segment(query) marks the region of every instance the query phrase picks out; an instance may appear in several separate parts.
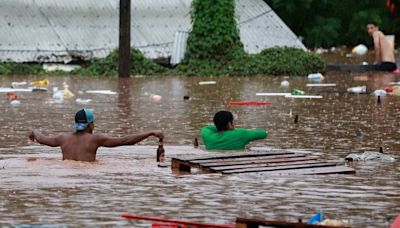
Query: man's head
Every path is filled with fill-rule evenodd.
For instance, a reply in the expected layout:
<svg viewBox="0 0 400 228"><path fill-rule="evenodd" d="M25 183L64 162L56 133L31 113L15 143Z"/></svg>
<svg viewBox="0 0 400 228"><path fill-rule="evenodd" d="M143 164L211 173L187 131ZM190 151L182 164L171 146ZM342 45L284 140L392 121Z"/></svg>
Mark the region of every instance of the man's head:
<svg viewBox="0 0 400 228"><path fill-rule="evenodd" d="M77 131L81 132L85 131L91 133L93 132L94 126L94 121L95 119L93 113L91 109L82 109L78 111L75 116L75 122L74 127Z"/></svg>
<svg viewBox="0 0 400 228"><path fill-rule="evenodd" d="M376 22L370 21L372 22L368 22L367 26L367 30L370 35L372 35L374 32L379 30L379 27L378 27Z"/></svg>
<svg viewBox="0 0 400 228"><path fill-rule="evenodd" d="M234 128L233 123L233 116L231 112L227 111L220 111L216 113L213 119L215 125L218 131L231 130L235 129Z"/></svg>

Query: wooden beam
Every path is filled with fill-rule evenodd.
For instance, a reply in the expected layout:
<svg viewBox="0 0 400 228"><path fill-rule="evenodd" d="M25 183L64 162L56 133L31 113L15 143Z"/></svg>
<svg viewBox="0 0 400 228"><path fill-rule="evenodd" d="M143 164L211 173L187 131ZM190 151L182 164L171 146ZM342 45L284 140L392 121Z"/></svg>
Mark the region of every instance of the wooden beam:
<svg viewBox="0 0 400 228"><path fill-rule="evenodd" d="M131 23L131 0L120 0L119 19L119 57L118 61L119 65L118 70L119 77L129 77L131 69L131 59L130 52L131 44L130 46L131 36L131 31L130 27Z"/></svg>

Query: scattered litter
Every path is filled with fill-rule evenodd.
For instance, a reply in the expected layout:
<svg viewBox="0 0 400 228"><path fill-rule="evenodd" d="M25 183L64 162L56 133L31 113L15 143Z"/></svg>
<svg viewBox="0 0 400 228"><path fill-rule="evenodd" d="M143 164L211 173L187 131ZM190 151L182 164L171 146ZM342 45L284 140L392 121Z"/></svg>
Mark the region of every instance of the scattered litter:
<svg viewBox="0 0 400 228"><path fill-rule="evenodd" d="M79 66L80 65L64 64L46 63L44 64L43 65L43 69L49 72L54 71L61 71L70 72L81 67Z"/></svg>
<svg viewBox="0 0 400 228"><path fill-rule="evenodd" d="M216 81L201 81L200 80L199 85L207 85L216 84Z"/></svg>
<svg viewBox="0 0 400 228"><path fill-rule="evenodd" d="M16 94L12 92L8 92L6 96L8 97L6 98L10 101L15 100L17 99L17 95Z"/></svg>
<svg viewBox="0 0 400 228"><path fill-rule="evenodd" d="M25 85L27 85L27 82L25 81L21 81L23 82L12 82L11 84L13 88Z"/></svg>
<svg viewBox="0 0 400 228"><path fill-rule="evenodd" d="M150 94L149 99L150 101L155 102L159 102L162 98L162 96L155 94Z"/></svg>
<svg viewBox="0 0 400 228"><path fill-rule="evenodd" d="M13 92L32 92L32 88L0 88L0 92L6 93Z"/></svg>
<svg viewBox="0 0 400 228"><path fill-rule="evenodd" d="M324 78L324 76L320 73L312 73L308 75L308 79L311 80L323 80Z"/></svg>
<svg viewBox="0 0 400 228"><path fill-rule="evenodd" d="M237 106L269 106L273 104L270 102L266 102L250 101L227 101L228 105Z"/></svg>
<svg viewBox="0 0 400 228"><path fill-rule="evenodd" d="M40 80L31 82L30 85L33 85L37 87L45 87L49 85L50 84L49 80L45 79L44 80Z"/></svg>
<svg viewBox="0 0 400 228"><path fill-rule="evenodd" d="M352 153L346 156L345 159L345 160L352 161L358 161L375 160L388 161L392 162L396 160L394 158L390 156L379 152L367 151L365 153L359 154Z"/></svg>
<svg viewBox="0 0 400 228"><path fill-rule="evenodd" d="M291 93L256 93L256 96L284 96L291 95Z"/></svg>
<svg viewBox="0 0 400 228"><path fill-rule="evenodd" d="M314 214L307 223L308 224L316 224L323 221L324 219L325 221L325 219L324 215L320 212L319 212L315 214Z"/></svg>
<svg viewBox="0 0 400 228"><path fill-rule="evenodd" d="M368 48L363 44L360 44L356 46L352 49L352 53L356 54L357 55L364 55L368 52Z"/></svg>
<svg viewBox="0 0 400 228"><path fill-rule="evenodd" d="M63 94L64 98L70 98L74 97L74 94L68 89L69 87L64 81L63 85L64 89L63 90Z"/></svg>
<svg viewBox="0 0 400 228"><path fill-rule="evenodd" d="M113 95L117 94L118 93L110 90L87 90L86 93L97 94Z"/></svg>
<svg viewBox="0 0 400 228"><path fill-rule="evenodd" d="M77 98L75 101L80 104L87 104L91 102L93 100L91 99L83 99Z"/></svg>
<svg viewBox="0 0 400 228"><path fill-rule="evenodd" d="M64 97L64 93L62 91L58 90L58 88L57 87L53 87L53 99L54 99L56 103L61 103L63 101Z"/></svg>
<svg viewBox="0 0 400 228"><path fill-rule="evenodd" d="M391 82L390 85L400 85L400 82Z"/></svg>
<svg viewBox="0 0 400 228"><path fill-rule="evenodd" d="M291 91L291 95L303 95L306 93L303 91L298 89L294 89Z"/></svg>
<svg viewBox="0 0 400 228"><path fill-rule="evenodd" d="M364 61L360 63L362 64L360 65L369 65L368 62Z"/></svg>
<svg viewBox="0 0 400 228"><path fill-rule="evenodd" d="M388 93L384 90L380 89L379 90L375 90L373 93L374 96L386 96L387 94Z"/></svg>
<svg viewBox="0 0 400 228"><path fill-rule="evenodd" d="M306 84L307 87L334 87L337 85L334 83L314 83L310 84Z"/></svg>
<svg viewBox="0 0 400 228"><path fill-rule="evenodd" d="M22 103L18 100L13 100L9 103L13 106L18 106Z"/></svg>
<svg viewBox="0 0 400 228"><path fill-rule="evenodd" d="M45 92L49 90L45 87L33 87L32 90L32 92Z"/></svg>
<svg viewBox="0 0 400 228"><path fill-rule="evenodd" d="M315 99L319 99L323 97L319 95L288 95L284 97L287 98L304 98Z"/></svg>
<svg viewBox="0 0 400 228"><path fill-rule="evenodd" d="M396 89L394 88L399 86L395 86L391 85L392 86L388 86L384 88L385 91L389 93L392 92L394 91L392 90Z"/></svg>
<svg viewBox="0 0 400 228"><path fill-rule="evenodd" d="M281 87L287 87L291 84L286 80L285 80L281 82Z"/></svg>
<svg viewBox="0 0 400 228"><path fill-rule="evenodd" d="M358 86L356 87L351 87L347 89L347 92L352 93L366 93L366 86Z"/></svg>

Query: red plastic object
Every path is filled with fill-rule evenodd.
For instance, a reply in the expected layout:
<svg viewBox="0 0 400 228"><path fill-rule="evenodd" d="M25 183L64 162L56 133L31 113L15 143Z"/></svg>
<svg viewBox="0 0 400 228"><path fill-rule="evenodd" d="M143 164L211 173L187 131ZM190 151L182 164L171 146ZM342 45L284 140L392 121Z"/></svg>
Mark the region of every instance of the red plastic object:
<svg viewBox="0 0 400 228"><path fill-rule="evenodd" d="M388 86L383 89L387 92L393 92L394 86Z"/></svg>
<svg viewBox="0 0 400 228"><path fill-rule="evenodd" d="M400 228L400 213L395 219L393 223L391 224L390 228Z"/></svg>
<svg viewBox="0 0 400 228"><path fill-rule="evenodd" d="M250 101L227 101L228 105L239 106L270 106L273 104L270 102L266 102Z"/></svg>
<svg viewBox="0 0 400 228"><path fill-rule="evenodd" d="M8 91L7 95L8 100L11 100L9 101L17 99L17 95L15 93L9 92Z"/></svg>
<svg viewBox="0 0 400 228"><path fill-rule="evenodd" d="M233 228L237 227L233 224L211 224L207 223L193 222L176 220L159 218L149 217L140 216L129 214L124 214L120 216L127 219L134 219L141 220L154 221L158 222L169 223L164 225L171 225L169 224L176 225L182 225L195 226L199 228L206 228L204 227L211 228Z"/></svg>

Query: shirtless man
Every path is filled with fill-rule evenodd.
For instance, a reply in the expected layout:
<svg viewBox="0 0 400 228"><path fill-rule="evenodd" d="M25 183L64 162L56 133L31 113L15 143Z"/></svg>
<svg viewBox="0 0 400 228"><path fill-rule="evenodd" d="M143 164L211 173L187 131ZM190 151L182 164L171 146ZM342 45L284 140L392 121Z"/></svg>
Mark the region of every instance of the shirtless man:
<svg viewBox="0 0 400 228"><path fill-rule="evenodd" d="M375 60L374 64L376 64L376 69L380 71L393 71L397 69L396 63L395 62L394 51L393 47L386 38L384 34L380 31L376 23L372 22L371 22L367 24L367 28L368 32L373 38L374 45L375 51Z"/></svg>
<svg viewBox="0 0 400 228"><path fill-rule="evenodd" d="M106 136L108 135L93 134L94 124L94 117L93 112L89 109L82 109L75 114L75 123L74 127L77 131L74 133L66 133L53 136L45 136L37 130L32 130L29 135L29 138L33 141L35 140L41 144L47 145L53 147L61 146L63 156L63 160L71 160L92 162L96 160L96 154L97 150L100 146L109 147L115 147L125 145L133 145L151 136L154 136L159 138L163 138L163 133L160 131L151 131L117 138Z"/></svg>

